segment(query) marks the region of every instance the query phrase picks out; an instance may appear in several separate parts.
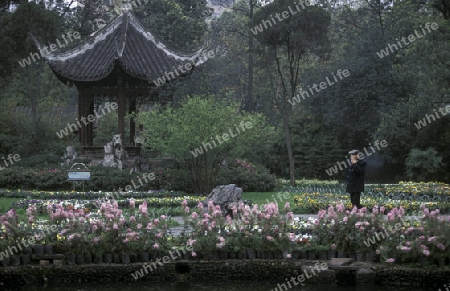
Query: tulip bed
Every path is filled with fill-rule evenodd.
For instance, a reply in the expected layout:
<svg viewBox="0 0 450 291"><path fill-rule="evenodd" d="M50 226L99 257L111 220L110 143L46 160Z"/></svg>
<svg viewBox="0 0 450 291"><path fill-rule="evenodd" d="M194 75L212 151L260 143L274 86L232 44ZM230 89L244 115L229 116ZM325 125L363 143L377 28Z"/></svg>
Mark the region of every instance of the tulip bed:
<svg viewBox="0 0 450 291"><path fill-rule="evenodd" d="M366 190L361 196L361 204L370 208L379 205L384 206L386 213L396 207L402 207L408 214L419 210L421 204L423 204L431 210L440 209L441 213L450 213L450 186L442 183L421 183L401 182L398 184L372 184L366 185ZM317 213L320 209L324 209L331 205L335 205L342 202L347 208L351 208L349 194L345 192L344 186L339 184L323 185L318 184L316 185L302 185L295 187L285 187L285 191L295 192L293 213Z"/></svg>

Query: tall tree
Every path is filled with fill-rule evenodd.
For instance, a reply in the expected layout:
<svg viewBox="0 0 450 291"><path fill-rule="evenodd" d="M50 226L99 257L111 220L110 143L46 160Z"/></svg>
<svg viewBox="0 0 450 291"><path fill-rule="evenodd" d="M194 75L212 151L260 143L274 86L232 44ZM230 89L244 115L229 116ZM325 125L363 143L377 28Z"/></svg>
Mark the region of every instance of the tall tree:
<svg viewBox="0 0 450 291"><path fill-rule="evenodd" d="M289 167L290 181L291 185L295 185L295 162L292 147L292 141L290 125L290 117L292 109L289 100L297 95L299 84L301 84L300 74L302 63L302 58L312 55L321 55L328 50L328 39L327 34L330 21L330 15L322 8L318 6L301 7L299 3L292 6L292 2L285 0L279 0L264 7L254 16L253 23L255 31L259 31L256 35L257 39L268 47L268 52L278 75L279 92L273 97L274 107L282 117L284 134L289 162Z"/></svg>

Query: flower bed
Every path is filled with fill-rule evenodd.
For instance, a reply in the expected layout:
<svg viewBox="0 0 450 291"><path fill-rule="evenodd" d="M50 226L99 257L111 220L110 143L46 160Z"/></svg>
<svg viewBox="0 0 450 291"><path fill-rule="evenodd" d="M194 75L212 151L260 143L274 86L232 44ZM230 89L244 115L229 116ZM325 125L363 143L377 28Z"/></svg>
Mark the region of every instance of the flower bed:
<svg viewBox="0 0 450 291"><path fill-rule="evenodd" d="M31 238L36 241L35 247L41 244L51 245L57 252L65 255L67 260L74 260L75 254L84 260L88 258L106 259L106 255L145 255L159 258L173 251L191 249L185 256L190 259L263 258L293 258L324 259L335 257L337 252L358 258L358 254L364 254L369 261L377 255L386 263L411 262L423 264L428 263L449 264L450 250L447 240L450 235L450 220L442 216L439 210L430 211L425 204L419 206L420 214L412 219L406 219L404 207L393 208L384 217L386 206L374 206L369 212L366 208L348 211L343 203L336 203L318 211L318 218L305 220L295 219L288 202L280 212L277 204L271 203L262 206L240 203L231 209L233 218L229 215L224 217L220 207L210 202L205 206L200 202L183 199L180 208L185 221L183 229L174 234L170 228L170 218L163 214L154 218L150 211L148 202L129 199L122 207L114 200L101 203L97 212L90 211L81 204L58 203L58 202L47 203L45 207L46 220L37 221L38 207L34 204L27 205L26 214L26 221L21 221L13 209L0 216L1 227L0 238L0 252L4 252L11 247ZM43 233L46 232L43 240L35 236L37 232Z"/></svg>
<svg viewBox="0 0 450 291"><path fill-rule="evenodd" d="M294 213L316 213L321 209L325 209L330 205L334 205L338 203L343 203L347 209L351 209L351 204L349 194L324 193L322 192L310 192L294 195L294 201L295 204L294 209ZM440 209L441 213L445 214L450 213L450 202L446 201L429 201L425 202L421 200L391 199L387 197L361 195L361 204L371 209L377 205L384 205L386 213L396 207L401 207L408 213L412 213L419 210L422 203L431 210Z"/></svg>

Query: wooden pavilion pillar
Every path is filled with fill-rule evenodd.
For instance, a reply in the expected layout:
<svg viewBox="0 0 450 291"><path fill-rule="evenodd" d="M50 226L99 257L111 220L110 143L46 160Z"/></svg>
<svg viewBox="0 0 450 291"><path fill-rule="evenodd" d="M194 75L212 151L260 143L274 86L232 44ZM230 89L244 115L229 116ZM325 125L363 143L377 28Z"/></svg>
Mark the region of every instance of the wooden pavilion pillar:
<svg viewBox="0 0 450 291"><path fill-rule="evenodd" d="M119 75L118 80L118 130L119 134L121 134L122 141L125 141L125 119L127 103L125 92L123 85L122 75Z"/></svg>
<svg viewBox="0 0 450 291"><path fill-rule="evenodd" d="M86 126L82 120L82 116L86 120L89 115L93 113L93 101L91 98L83 88L78 88L79 92L78 113L78 120L81 127L79 127L79 137L81 146L93 146L93 125L90 121Z"/></svg>
<svg viewBox="0 0 450 291"><path fill-rule="evenodd" d="M134 145L134 138L136 129L135 126L135 122L133 118L130 118L130 129L129 127L130 133L130 144L133 145ZM130 100L129 109L129 113L132 114L132 113L136 112L136 99L132 98L134 99Z"/></svg>

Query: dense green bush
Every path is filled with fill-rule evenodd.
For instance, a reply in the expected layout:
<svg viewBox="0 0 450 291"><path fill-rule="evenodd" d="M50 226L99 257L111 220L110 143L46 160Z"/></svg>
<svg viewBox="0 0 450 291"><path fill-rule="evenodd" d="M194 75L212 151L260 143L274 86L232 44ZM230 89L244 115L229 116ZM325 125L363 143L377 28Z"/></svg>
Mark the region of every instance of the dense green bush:
<svg viewBox="0 0 450 291"><path fill-rule="evenodd" d="M257 164L250 163L244 160L236 159L228 167L224 167L220 169L218 179L218 184L235 184L243 189L243 191L252 192L266 192L271 191L278 186L277 178L268 171L264 166Z"/></svg>
<svg viewBox="0 0 450 291"><path fill-rule="evenodd" d="M431 180L439 171L443 167L442 158L434 148L429 148L423 151L416 148L410 150L405 162L406 170L406 176L410 179L416 181L422 181Z"/></svg>
<svg viewBox="0 0 450 291"><path fill-rule="evenodd" d="M73 182L67 180L67 173L68 169L59 167L53 168L36 168L14 167L3 169L0 178L0 188L19 189L54 190L69 190L73 188ZM131 185L132 190L146 191L154 188L155 182L148 179L148 183L142 180L142 186L139 182L139 177L142 177L142 173L138 174L131 174L126 170L122 171L114 168L93 167L90 169L91 175L91 181L85 181L85 189L95 191L112 191L120 188L125 189L126 185Z"/></svg>

